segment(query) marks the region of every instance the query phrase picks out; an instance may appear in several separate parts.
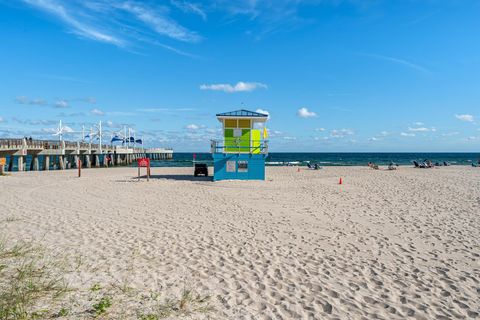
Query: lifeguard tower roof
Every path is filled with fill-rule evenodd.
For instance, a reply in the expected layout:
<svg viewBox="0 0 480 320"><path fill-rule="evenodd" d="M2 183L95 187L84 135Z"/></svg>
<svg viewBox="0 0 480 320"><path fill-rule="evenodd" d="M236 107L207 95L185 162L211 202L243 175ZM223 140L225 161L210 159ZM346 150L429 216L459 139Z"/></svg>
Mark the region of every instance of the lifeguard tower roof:
<svg viewBox="0 0 480 320"><path fill-rule="evenodd" d="M242 109L240 110L239 110L228 112L216 114L216 115L219 120L227 118L237 118L241 117L246 118L254 118L261 121L262 119L267 120L269 115L261 113Z"/></svg>

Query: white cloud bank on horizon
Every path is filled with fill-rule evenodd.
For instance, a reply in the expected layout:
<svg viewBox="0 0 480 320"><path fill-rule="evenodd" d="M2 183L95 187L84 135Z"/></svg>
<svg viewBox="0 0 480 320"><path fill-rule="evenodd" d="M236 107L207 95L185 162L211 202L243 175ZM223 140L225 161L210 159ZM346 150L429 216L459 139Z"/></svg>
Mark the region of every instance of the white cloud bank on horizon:
<svg viewBox="0 0 480 320"><path fill-rule="evenodd" d="M303 107L297 110L297 116L298 116L302 118L310 118L315 117L318 115L314 112L307 109L309 108Z"/></svg>
<svg viewBox="0 0 480 320"><path fill-rule="evenodd" d="M268 87L267 85L262 83L256 82L241 82L241 81L234 85L228 84L204 84L200 85L200 90L222 91L227 93L246 92L250 92L259 89L267 89Z"/></svg>
<svg viewBox="0 0 480 320"><path fill-rule="evenodd" d="M474 120L475 120L473 115L467 114L459 114L461 115L455 114L455 118L462 121L470 122L474 122Z"/></svg>

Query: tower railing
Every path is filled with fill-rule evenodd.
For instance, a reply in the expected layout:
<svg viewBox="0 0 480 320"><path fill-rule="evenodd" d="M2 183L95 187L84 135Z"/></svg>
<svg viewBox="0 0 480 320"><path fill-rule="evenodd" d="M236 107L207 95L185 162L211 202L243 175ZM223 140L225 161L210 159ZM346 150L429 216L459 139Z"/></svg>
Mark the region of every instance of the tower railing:
<svg viewBox="0 0 480 320"><path fill-rule="evenodd" d="M224 140L211 140L211 153L241 153L246 154L244 153L251 154L268 154L268 140L255 140L249 141L249 146L242 146L240 141L229 141L227 145Z"/></svg>

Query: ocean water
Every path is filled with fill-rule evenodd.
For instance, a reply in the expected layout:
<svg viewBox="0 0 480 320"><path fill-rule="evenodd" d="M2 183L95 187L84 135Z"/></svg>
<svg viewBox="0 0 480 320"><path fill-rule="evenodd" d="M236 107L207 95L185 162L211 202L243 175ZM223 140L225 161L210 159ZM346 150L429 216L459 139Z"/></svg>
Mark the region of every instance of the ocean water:
<svg viewBox="0 0 480 320"><path fill-rule="evenodd" d="M366 165L369 161L381 165L387 165L392 162L402 165L411 165L413 160L420 161L428 159L435 163L446 161L453 165L469 165L473 162L477 163L480 158L480 153L269 153L267 160L267 166L295 165L306 166L307 162L314 163L318 163L322 166L351 166ZM154 167L189 167L193 165L193 153L174 153L172 160L155 160L150 163ZM196 161L209 164L213 164L212 158L210 153L196 153ZM27 155L26 165L28 171L30 167L31 157ZM50 164L50 170L54 169L53 162L51 159ZM17 163L15 160L13 170L17 171ZM40 165L43 165L43 160L40 156ZM7 156L7 165L10 158ZM136 164L131 165L136 167Z"/></svg>
<svg viewBox="0 0 480 320"><path fill-rule="evenodd" d="M472 161L477 162L480 158L480 153L269 153L267 160L267 165L271 166L286 165L297 165L306 166L307 162L318 163L323 166L351 166L366 165L369 161L381 165L388 165L391 161L401 165L412 165L412 160L421 161L428 159L435 163L446 161L453 165L471 165ZM151 166L175 166L184 167L192 166L193 160L193 153L174 153L173 160L153 161ZM196 153L196 161L209 164L213 164L211 154L207 153Z"/></svg>

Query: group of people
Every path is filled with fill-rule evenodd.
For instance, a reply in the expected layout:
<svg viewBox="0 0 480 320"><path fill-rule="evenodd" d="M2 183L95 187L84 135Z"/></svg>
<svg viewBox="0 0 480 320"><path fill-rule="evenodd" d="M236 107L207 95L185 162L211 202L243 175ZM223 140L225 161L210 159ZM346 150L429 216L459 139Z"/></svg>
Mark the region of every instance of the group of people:
<svg viewBox="0 0 480 320"><path fill-rule="evenodd" d="M450 163L446 162L448 161L438 162L438 161L434 163L430 160L426 159L424 161L420 163L416 161L413 161L415 168L432 168L442 166L450 166Z"/></svg>
<svg viewBox="0 0 480 320"><path fill-rule="evenodd" d="M389 170L396 170L398 166L399 165L393 162L390 162L387 168ZM369 167L375 170L379 170L379 166L376 164L372 162L368 162L368 167Z"/></svg>

